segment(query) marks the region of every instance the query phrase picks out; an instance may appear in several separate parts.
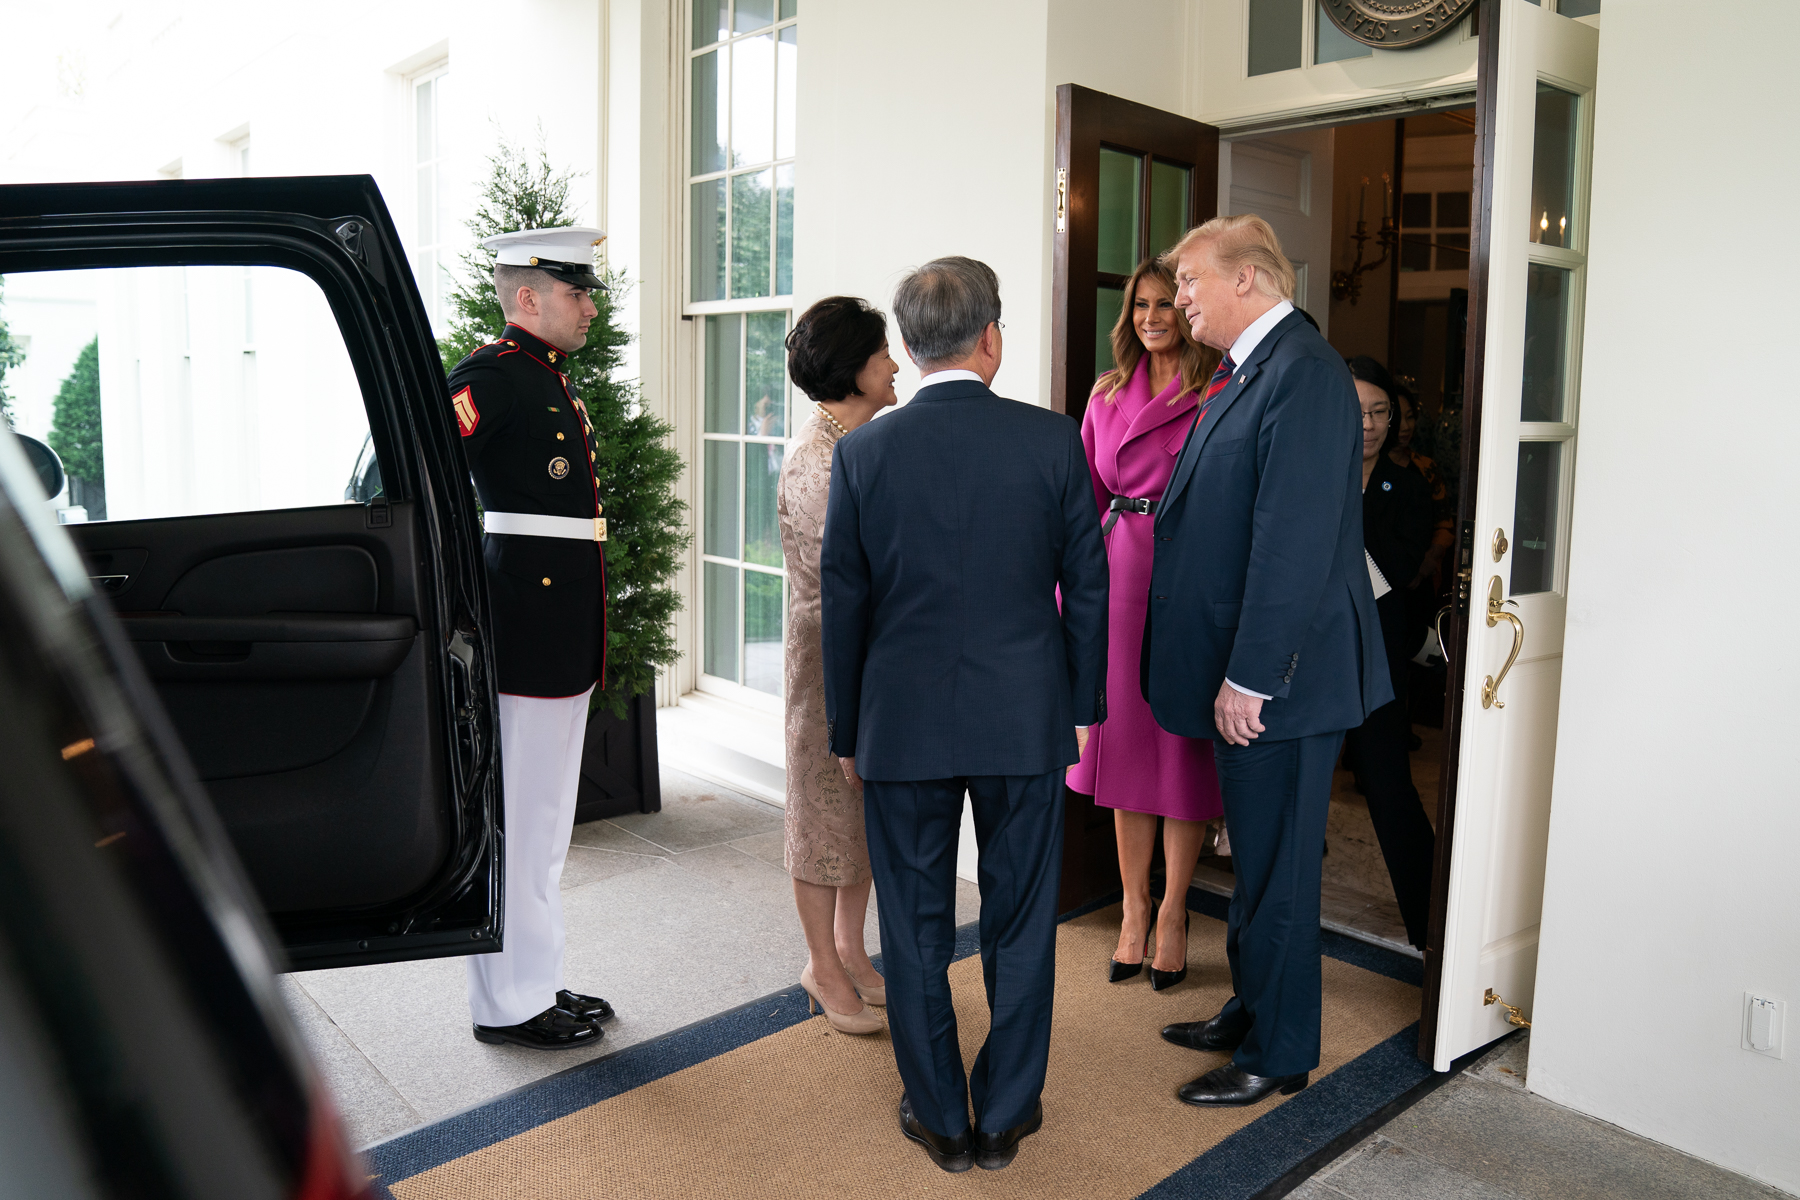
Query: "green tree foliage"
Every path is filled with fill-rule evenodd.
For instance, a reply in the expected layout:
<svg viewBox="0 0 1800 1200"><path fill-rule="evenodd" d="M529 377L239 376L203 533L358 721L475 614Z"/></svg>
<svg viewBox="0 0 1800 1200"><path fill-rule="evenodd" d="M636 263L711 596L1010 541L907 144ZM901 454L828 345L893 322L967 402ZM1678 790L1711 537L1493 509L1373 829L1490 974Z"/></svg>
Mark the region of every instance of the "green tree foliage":
<svg viewBox="0 0 1800 1200"><path fill-rule="evenodd" d="M568 361L571 386L587 407L596 433L596 452L609 538L605 544L608 620L606 679L594 702L622 718L633 695L653 689L656 668L678 661L671 622L681 603L671 581L690 542L685 503L673 494L683 463L668 441L673 428L644 409L635 383L614 378L630 336L617 323L618 306L630 285L620 272L605 271L611 291L593 294L599 314L589 327L587 344ZM464 258L450 297L457 320L439 345L446 371L499 334L505 322L492 282L494 256L478 242L501 232L579 224L568 197L573 174L553 168L542 149L532 156L504 142L492 159L479 206L469 225L477 244Z"/></svg>
<svg viewBox="0 0 1800 1200"><path fill-rule="evenodd" d="M53 419L48 441L59 456L69 474L89 483L103 484L102 423L97 338L88 343L79 354L70 373L62 383L54 402Z"/></svg>
<svg viewBox="0 0 1800 1200"><path fill-rule="evenodd" d="M0 420L10 427L12 423L11 396L5 382L5 375L9 369L20 364L24 358L24 354L12 337L4 318L4 277L0 275Z"/></svg>

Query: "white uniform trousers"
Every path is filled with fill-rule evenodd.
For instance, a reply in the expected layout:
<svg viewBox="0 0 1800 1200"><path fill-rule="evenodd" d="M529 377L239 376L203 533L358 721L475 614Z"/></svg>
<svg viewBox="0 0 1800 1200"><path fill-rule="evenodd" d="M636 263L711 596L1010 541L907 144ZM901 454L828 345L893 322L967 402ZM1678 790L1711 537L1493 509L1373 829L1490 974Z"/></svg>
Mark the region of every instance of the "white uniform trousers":
<svg viewBox="0 0 1800 1200"><path fill-rule="evenodd" d="M546 698L499 694L499 705L505 833L505 858L503 952L467 957L469 1006L474 1023L488 1027L521 1024L554 1005L556 992L563 988L564 932L559 881L571 838L591 688L576 697Z"/></svg>

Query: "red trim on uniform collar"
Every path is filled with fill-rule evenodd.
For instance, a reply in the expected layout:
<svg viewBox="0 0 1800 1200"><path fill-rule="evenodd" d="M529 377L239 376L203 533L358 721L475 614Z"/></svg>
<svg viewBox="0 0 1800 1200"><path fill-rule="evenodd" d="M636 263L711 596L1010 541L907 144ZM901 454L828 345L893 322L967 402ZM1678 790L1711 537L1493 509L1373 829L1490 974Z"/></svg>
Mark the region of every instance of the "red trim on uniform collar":
<svg viewBox="0 0 1800 1200"><path fill-rule="evenodd" d="M551 364L565 363L570 355L560 349L551 345L522 327L509 322L503 329L501 338L515 341L519 348L539 359Z"/></svg>

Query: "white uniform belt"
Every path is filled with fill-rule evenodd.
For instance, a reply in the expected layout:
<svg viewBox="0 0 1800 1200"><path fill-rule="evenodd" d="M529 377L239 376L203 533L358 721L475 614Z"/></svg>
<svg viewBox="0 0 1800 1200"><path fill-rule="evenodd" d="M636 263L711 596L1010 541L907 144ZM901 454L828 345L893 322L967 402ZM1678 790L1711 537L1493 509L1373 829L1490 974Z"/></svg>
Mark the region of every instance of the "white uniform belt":
<svg viewBox="0 0 1800 1200"><path fill-rule="evenodd" d="M574 518L543 514L487 511L483 514L484 528L488 533L562 538L596 542L605 540L605 526L602 518Z"/></svg>

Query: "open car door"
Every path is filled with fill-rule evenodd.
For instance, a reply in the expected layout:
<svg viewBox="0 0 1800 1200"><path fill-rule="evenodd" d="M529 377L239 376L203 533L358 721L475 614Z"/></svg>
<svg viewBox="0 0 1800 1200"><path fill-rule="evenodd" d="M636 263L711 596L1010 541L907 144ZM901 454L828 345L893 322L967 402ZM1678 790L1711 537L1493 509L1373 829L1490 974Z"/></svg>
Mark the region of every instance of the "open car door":
<svg viewBox="0 0 1800 1200"><path fill-rule="evenodd" d="M101 426L86 485L85 522L69 525L98 590L109 598L297 969L496 951L502 920L497 726L477 513L435 342L400 241L373 179L357 176L0 187L0 272L14 296L30 290L67 299L25 333L40 339L96 337Z"/></svg>

